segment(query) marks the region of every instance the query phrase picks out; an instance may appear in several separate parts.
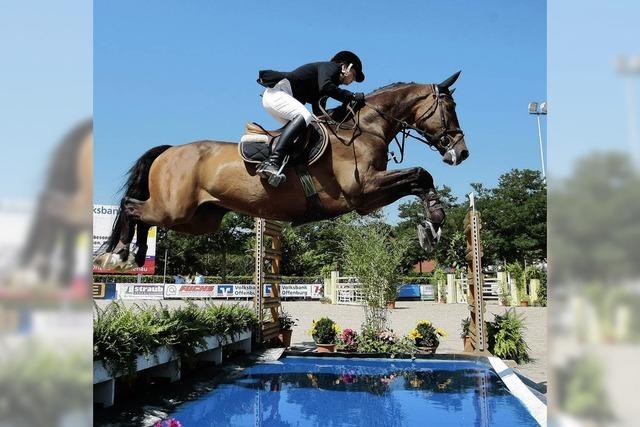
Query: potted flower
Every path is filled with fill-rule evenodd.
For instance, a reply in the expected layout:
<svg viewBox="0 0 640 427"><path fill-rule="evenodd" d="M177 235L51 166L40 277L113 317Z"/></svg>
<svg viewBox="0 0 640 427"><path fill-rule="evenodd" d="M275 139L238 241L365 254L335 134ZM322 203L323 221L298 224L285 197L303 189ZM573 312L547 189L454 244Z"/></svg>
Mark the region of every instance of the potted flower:
<svg viewBox="0 0 640 427"><path fill-rule="evenodd" d="M462 331L460 336L463 341L463 347L465 352L472 352L473 350L472 342L470 334L470 323L471 325L470 317L461 320L461 325Z"/></svg>
<svg viewBox="0 0 640 427"><path fill-rule="evenodd" d="M528 296L527 295L520 297L520 306L523 307L528 307L529 305L530 300Z"/></svg>
<svg viewBox="0 0 640 427"><path fill-rule="evenodd" d="M341 332L339 339L340 346L340 350L348 352L355 352L358 347L358 335L356 331L350 328L346 328Z"/></svg>
<svg viewBox="0 0 640 427"><path fill-rule="evenodd" d="M421 352L427 354L434 354L439 344L440 337L447 337L447 332L440 328L435 328L428 320L423 320L418 322L415 328L410 331L409 337L415 340L416 345Z"/></svg>
<svg viewBox="0 0 640 427"><path fill-rule="evenodd" d="M292 327L297 325L297 319L292 318L290 314L283 310L282 310L278 318L280 330L279 333L279 339L285 347L289 347L291 343Z"/></svg>
<svg viewBox="0 0 640 427"><path fill-rule="evenodd" d="M316 344L316 351L319 353L330 353L335 352L337 337L340 332L339 328L334 321L325 317L318 320L313 320L312 328L309 332L312 336Z"/></svg>

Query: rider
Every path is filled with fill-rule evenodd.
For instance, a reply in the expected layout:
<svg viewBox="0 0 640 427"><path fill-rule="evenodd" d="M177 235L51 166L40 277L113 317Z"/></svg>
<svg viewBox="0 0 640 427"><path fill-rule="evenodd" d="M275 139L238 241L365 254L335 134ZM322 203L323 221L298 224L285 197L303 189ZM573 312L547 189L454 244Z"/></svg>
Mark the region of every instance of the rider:
<svg viewBox="0 0 640 427"><path fill-rule="evenodd" d="M304 65L290 72L281 72L270 70L260 70L257 82L267 88L262 96L262 102L265 109L277 120L286 125L272 150L269 158L258 165L256 171L261 178L267 179L274 175L278 175L282 166L283 158L290 153L293 142L315 118L303 105L311 102L315 113L319 100L323 97L327 96L342 102L356 101L356 109L364 106L364 93L354 93L337 87L342 84L348 85L355 81L362 82L365 77L362 71L362 63L357 55L349 51L340 51L328 62L315 62Z"/></svg>

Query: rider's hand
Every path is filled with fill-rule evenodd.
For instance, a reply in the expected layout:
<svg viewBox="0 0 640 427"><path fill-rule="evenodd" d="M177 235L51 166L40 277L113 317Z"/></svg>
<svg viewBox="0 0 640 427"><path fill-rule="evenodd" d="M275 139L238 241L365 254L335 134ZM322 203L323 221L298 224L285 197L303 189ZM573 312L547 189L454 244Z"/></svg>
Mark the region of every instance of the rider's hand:
<svg viewBox="0 0 640 427"><path fill-rule="evenodd" d="M360 105L364 105L365 101L365 97L364 93L358 92L360 93L354 93L353 98L356 103Z"/></svg>

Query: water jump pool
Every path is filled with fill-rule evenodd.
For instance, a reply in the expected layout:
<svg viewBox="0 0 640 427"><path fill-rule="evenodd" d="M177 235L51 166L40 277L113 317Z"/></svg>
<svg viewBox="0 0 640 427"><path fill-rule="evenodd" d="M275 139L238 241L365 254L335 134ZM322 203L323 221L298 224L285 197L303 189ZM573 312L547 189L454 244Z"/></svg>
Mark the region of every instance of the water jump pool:
<svg viewBox="0 0 640 427"><path fill-rule="evenodd" d="M171 416L181 422L184 427L199 426L426 426L539 426L529 409L515 396L486 358L463 360L413 360L300 357L289 356L275 362L257 364L234 375L222 383L213 391L194 401L181 405Z"/></svg>

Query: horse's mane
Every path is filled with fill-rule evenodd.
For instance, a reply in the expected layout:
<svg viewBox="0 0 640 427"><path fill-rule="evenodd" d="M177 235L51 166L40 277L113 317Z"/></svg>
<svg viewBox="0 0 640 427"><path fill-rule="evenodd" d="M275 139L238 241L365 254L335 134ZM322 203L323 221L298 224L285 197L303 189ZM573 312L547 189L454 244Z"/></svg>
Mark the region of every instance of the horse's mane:
<svg viewBox="0 0 640 427"><path fill-rule="evenodd" d="M367 94L367 96L369 96L381 93L386 91L389 90L397 88L397 87L412 84L417 84L414 82L395 82L375 89Z"/></svg>

